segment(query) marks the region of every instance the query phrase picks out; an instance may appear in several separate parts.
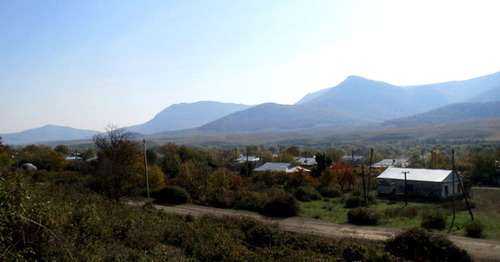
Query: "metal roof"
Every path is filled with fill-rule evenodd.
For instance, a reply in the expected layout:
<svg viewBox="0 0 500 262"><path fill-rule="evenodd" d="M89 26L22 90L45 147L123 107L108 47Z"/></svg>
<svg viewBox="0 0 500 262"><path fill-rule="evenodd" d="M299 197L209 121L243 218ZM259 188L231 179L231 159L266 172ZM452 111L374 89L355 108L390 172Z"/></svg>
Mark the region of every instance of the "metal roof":
<svg viewBox="0 0 500 262"><path fill-rule="evenodd" d="M407 180L412 181L419 181L438 182L451 181L452 177L450 175L452 172L452 170L427 169L404 168L400 168L390 167L377 177L377 179L389 179L404 180L404 175L403 171L408 171L407 176Z"/></svg>
<svg viewBox="0 0 500 262"><path fill-rule="evenodd" d="M289 163L280 163L268 162L258 168L254 169L254 171L268 171L281 172L292 173L300 171L309 172L310 172L310 170Z"/></svg>
<svg viewBox="0 0 500 262"><path fill-rule="evenodd" d="M295 165L288 163L278 163L268 162L258 168L254 169L254 171L274 171L285 172L295 167Z"/></svg>
<svg viewBox="0 0 500 262"><path fill-rule="evenodd" d="M312 165L316 165L317 163L315 159L316 158L300 158L296 161L298 162L302 165L307 165L311 166Z"/></svg>
<svg viewBox="0 0 500 262"><path fill-rule="evenodd" d="M407 159L383 159L383 160L372 165L374 167L387 167L400 166L407 165L408 161Z"/></svg>
<svg viewBox="0 0 500 262"><path fill-rule="evenodd" d="M242 156L234 160L235 162L242 163L247 162L247 158L246 156ZM260 161L260 158L255 156L248 156L248 162L253 162Z"/></svg>

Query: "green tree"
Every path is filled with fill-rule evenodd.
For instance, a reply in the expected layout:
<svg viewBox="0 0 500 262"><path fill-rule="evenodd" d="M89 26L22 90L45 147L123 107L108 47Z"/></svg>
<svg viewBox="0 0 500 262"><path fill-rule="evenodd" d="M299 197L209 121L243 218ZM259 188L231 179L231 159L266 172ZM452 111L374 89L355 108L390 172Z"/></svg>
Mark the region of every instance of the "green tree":
<svg viewBox="0 0 500 262"><path fill-rule="evenodd" d="M67 154L71 151L69 150L68 146L64 145L59 145L54 148L55 153L56 152L58 152L66 155Z"/></svg>
<svg viewBox="0 0 500 262"><path fill-rule="evenodd" d="M131 134L123 129L119 129L112 127L108 127L106 133L99 134L94 137L94 142L98 151L97 172L95 176L95 182L106 195L114 200L118 201L120 197L124 196L133 192L140 184L135 173L135 166L142 161L142 152L138 144L129 139Z"/></svg>
<svg viewBox="0 0 500 262"><path fill-rule="evenodd" d="M13 160L11 155L9 154L8 153L6 148L2 143L2 139L0 136L0 174L3 174L1 173L6 172L11 169L12 165L14 164L14 160Z"/></svg>

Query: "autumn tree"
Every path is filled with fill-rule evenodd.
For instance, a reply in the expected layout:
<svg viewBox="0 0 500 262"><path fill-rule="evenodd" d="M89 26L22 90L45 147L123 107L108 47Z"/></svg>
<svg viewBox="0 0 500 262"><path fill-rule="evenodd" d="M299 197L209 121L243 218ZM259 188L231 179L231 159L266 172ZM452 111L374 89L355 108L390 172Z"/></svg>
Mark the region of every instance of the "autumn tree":
<svg viewBox="0 0 500 262"><path fill-rule="evenodd" d="M447 154L442 153L438 150L433 150L431 153L431 157L429 165L429 168L436 169L451 169L451 162L446 155Z"/></svg>
<svg viewBox="0 0 500 262"><path fill-rule="evenodd" d="M131 134L123 129L119 129L112 127L108 127L106 133L99 134L94 137L94 142L98 151L97 172L95 176L96 185L109 197L118 201L119 198L130 193L140 184L135 173L135 166L142 161L142 152L139 145L131 140Z"/></svg>
<svg viewBox="0 0 500 262"><path fill-rule="evenodd" d="M336 183L338 184L342 191L354 185L356 181L356 177L354 175L353 168L349 166L345 165L340 162L336 162L338 163L332 163L331 168L332 172L333 170L334 177L336 177Z"/></svg>

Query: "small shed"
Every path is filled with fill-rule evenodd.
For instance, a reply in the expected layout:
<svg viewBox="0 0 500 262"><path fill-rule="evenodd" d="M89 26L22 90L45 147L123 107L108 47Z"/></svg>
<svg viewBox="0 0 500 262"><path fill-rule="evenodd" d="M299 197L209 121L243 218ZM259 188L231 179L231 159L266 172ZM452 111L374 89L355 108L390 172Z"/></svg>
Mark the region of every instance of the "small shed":
<svg viewBox="0 0 500 262"><path fill-rule="evenodd" d="M413 197L435 198L444 199L449 198L453 196L453 189L455 192L456 196L461 195L458 179L455 173L451 170L426 169L404 168L389 167L381 174L377 177L378 191L379 195L385 195L404 194L405 190L408 196ZM406 190L405 189L405 172L406 174ZM455 181L455 185L453 187L453 180Z"/></svg>

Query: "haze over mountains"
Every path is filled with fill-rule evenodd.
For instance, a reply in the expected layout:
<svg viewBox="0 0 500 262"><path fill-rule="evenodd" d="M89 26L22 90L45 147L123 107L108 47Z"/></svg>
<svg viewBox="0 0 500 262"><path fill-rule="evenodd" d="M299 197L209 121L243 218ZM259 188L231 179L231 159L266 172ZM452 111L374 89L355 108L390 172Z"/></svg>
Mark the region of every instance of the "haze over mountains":
<svg viewBox="0 0 500 262"><path fill-rule="evenodd" d="M269 103L253 106L227 103L211 102L182 103L170 106L156 115L153 119L143 124L129 127L129 131L155 136L169 135L172 131L190 129L189 133L206 134L234 134L244 132L303 130L328 127L345 127L346 132L356 126L356 130L365 125L380 125L384 128L433 125L494 117L500 117L500 72L468 80L416 86L397 86L356 76L351 76L337 86L309 94L293 105L284 105ZM22 144L56 140L88 139L91 131L79 133L72 129L48 127L33 129L18 133L2 135L6 144Z"/></svg>
<svg viewBox="0 0 500 262"><path fill-rule="evenodd" d="M251 106L240 104L226 103L222 103L210 101L199 101L201 102L175 104L168 107L160 112L151 120L142 124L128 127L127 130L144 134L148 134L165 131L171 131L194 128L210 122L235 112L249 108Z"/></svg>

